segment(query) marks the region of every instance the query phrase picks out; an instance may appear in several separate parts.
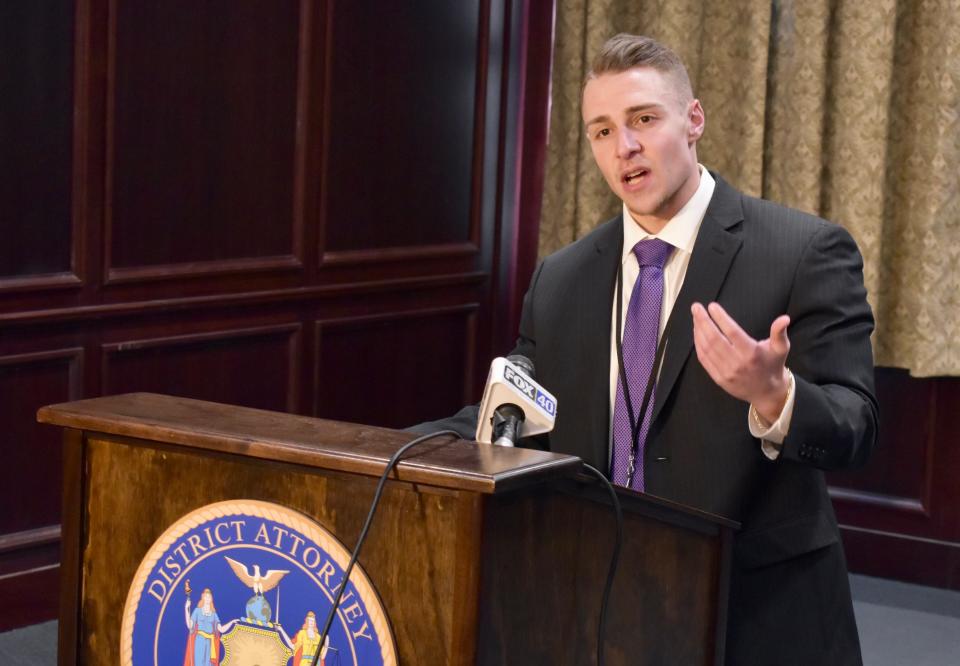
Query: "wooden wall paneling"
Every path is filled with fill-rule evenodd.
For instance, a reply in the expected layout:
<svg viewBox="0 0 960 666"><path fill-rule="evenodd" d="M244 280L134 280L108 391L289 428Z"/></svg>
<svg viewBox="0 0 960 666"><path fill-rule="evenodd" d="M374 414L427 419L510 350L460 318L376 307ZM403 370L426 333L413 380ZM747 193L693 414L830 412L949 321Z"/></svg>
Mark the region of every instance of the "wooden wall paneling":
<svg viewBox="0 0 960 666"><path fill-rule="evenodd" d="M936 586L960 588L960 521L956 480L960 475L960 458L955 452L956 415L960 413L960 381L952 378L914 379L901 369L877 368L877 393L880 404L880 443L868 465L862 470L829 474L832 496L841 525L851 571Z"/></svg>
<svg viewBox="0 0 960 666"><path fill-rule="evenodd" d="M74 3L70 0L53 0L45 3L15 2L0 3L0 85L5 101L0 107L0 287L0 293L25 290L77 286L80 280L75 273L72 247L76 232L72 227L70 213L72 93Z"/></svg>
<svg viewBox="0 0 960 666"><path fill-rule="evenodd" d="M315 321L315 364L313 416L397 428L452 414L472 399L473 370L478 304L453 306Z"/></svg>
<svg viewBox="0 0 960 666"><path fill-rule="evenodd" d="M56 585L59 554L61 503L61 447L59 434L35 422L37 408L49 403L81 398L84 355L82 348L64 348L31 353L8 354L0 357L0 421L4 426L0 441L0 458L4 471L3 482L0 486L0 503L5 509L0 515L0 599L19 600L16 604L0 603L0 631L40 621L51 616L56 610Z"/></svg>
<svg viewBox="0 0 960 666"><path fill-rule="evenodd" d="M102 394L110 394L143 391L161 393L272 410L295 412L299 410L299 383L301 359L301 323L297 323L197 332L108 343L102 346Z"/></svg>
<svg viewBox="0 0 960 666"><path fill-rule="evenodd" d="M327 73L320 250L324 263L409 260L417 256L460 255L476 252L478 222L473 206L480 135L482 131L484 26L486 3L473 0L458 2L383 3L372 0L328 2L325 57ZM374 251L391 249L385 256Z"/></svg>
<svg viewBox="0 0 960 666"><path fill-rule="evenodd" d="M294 213L294 177L298 161L296 128L301 25L301 5L293 0L269 2L142 3L111 1L109 26L105 233L104 243L106 283L177 276L298 268L301 263L303 217Z"/></svg>
<svg viewBox="0 0 960 666"><path fill-rule="evenodd" d="M36 35L37 48L55 48L65 66L67 145L55 157L70 176L65 187L72 271L40 278L20 277L0 285L0 350L13 356L45 349L84 348L74 390L83 395L132 390L154 390L286 411L332 410L349 418L399 426L441 415L477 398L492 353L493 289L499 261L515 261L507 242L495 249L506 211L500 201L515 153L504 143L520 113L516 95L517 13L532 7L526 0L396 3L297 0L189 3L137 3L130 0L55 0L29 10L67 12L66 38L51 30ZM36 522L46 508L29 506L32 523L8 544L51 542L53 526ZM352 358L380 381L362 387L349 371ZM357 390L336 395L324 381L341 373ZM316 343L303 348L300 322L316 322ZM327 234L332 224L340 235L331 246ZM37 403L66 399L38 393Z"/></svg>

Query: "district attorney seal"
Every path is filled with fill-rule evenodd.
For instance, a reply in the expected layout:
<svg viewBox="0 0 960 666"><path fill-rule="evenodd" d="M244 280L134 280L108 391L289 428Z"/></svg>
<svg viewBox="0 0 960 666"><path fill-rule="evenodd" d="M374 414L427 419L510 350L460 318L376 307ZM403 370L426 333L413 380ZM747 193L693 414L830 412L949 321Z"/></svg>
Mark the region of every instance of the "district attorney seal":
<svg viewBox="0 0 960 666"><path fill-rule="evenodd" d="M127 596L121 630L121 663L125 666L209 665L240 666L307 666L318 649L325 666L397 665L396 648L386 613L372 583L359 565L355 565L325 646L319 646L319 632L342 580L351 553L328 531L303 514L279 505L255 500L236 500L210 504L181 517L162 534L142 559Z"/></svg>

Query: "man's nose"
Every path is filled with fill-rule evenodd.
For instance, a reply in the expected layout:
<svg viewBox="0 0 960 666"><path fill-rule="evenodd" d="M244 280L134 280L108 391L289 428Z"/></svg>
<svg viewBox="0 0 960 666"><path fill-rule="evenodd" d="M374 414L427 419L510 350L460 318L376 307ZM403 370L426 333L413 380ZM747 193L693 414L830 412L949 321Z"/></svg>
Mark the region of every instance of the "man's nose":
<svg viewBox="0 0 960 666"><path fill-rule="evenodd" d="M623 128L618 134L618 157L627 158L638 152L642 151L643 147L635 133L628 128Z"/></svg>

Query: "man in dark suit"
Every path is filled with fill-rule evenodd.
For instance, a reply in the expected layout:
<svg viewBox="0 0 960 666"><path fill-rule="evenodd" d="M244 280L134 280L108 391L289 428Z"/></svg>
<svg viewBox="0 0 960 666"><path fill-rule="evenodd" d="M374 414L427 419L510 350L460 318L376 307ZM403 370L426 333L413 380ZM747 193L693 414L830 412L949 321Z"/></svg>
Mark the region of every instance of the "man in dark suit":
<svg viewBox="0 0 960 666"><path fill-rule="evenodd" d="M558 397L559 415L545 445L552 451L576 455L611 474L616 482L740 521L743 529L735 538L726 663L741 665L789 664L838 666L862 663L844 557L822 470L861 465L876 441L877 417L870 336L874 324L862 280L862 261L850 234L824 220L744 195L698 164L695 147L705 128L704 110L692 94L685 69L673 52L648 38L620 35L603 45L583 91L583 117L594 157L608 184L623 202L623 213L540 263L526 296L516 352L535 361L538 380ZM618 350L629 348L631 295L651 280L636 246L652 240L665 250L666 260L657 266L656 309L643 314L664 350L648 412L639 414L653 351L633 352L621 364ZM475 408L446 421L470 437L477 421ZM632 449L635 472L625 476L624 454ZM625 421L624 375L634 413ZM640 374L630 370L631 358L644 355Z"/></svg>

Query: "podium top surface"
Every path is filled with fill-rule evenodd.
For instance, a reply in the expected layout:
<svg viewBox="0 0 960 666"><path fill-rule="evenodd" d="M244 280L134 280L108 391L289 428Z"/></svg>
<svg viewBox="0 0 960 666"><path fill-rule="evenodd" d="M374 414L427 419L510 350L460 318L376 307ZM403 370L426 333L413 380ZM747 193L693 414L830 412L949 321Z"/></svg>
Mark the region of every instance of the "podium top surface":
<svg viewBox="0 0 960 666"><path fill-rule="evenodd" d="M393 453L417 436L408 432L150 393L130 393L45 406L38 411L38 421L75 429L304 466L379 477ZM582 464L578 457L519 448L496 447L444 436L416 446L403 456L392 477L398 480L460 490L491 494L551 479L575 475Z"/></svg>

